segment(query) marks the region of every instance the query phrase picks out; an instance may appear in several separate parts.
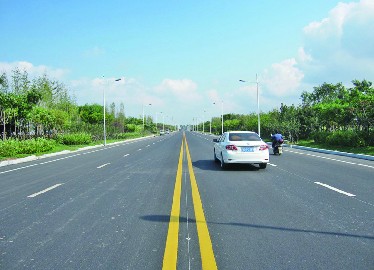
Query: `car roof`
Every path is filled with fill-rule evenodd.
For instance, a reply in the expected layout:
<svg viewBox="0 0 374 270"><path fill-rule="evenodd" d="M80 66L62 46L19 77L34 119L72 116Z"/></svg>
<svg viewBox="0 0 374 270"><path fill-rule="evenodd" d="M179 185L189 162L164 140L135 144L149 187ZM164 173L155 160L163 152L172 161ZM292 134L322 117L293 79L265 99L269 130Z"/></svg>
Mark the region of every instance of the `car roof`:
<svg viewBox="0 0 374 270"><path fill-rule="evenodd" d="M256 132L250 131L228 131L225 133L255 133L258 134Z"/></svg>

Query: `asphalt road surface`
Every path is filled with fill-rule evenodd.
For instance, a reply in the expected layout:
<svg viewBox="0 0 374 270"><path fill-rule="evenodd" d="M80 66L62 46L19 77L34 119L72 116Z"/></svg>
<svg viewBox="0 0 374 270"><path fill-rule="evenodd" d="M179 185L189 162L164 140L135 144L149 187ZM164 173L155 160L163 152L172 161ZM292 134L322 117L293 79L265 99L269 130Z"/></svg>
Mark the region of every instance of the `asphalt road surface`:
<svg viewBox="0 0 374 270"><path fill-rule="evenodd" d="M266 169L259 169L257 165L239 165L223 170L213 160L213 137L191 132L176 132L169 135L141 139L42 159L15 165L0 167L0 269L370 269L374 269L374 162L286 148L281 156L270 156L270 163Z"/></svg>

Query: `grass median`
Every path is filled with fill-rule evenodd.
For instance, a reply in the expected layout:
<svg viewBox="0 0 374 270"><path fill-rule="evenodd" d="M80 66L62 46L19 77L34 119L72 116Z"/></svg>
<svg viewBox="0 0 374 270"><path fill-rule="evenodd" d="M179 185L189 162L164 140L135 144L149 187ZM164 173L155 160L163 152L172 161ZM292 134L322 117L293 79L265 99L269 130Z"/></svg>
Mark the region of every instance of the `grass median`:
<svg viewBox="0 0 374 270"><path fill-rule="evenodd" d="M300 140L296 145L314 148L330 150L342 152L352 153L357 154L361 154L374 156L374 146L361 147L357 147L337 146L331 146L331 145L315 143L313 140Z"/></svg>

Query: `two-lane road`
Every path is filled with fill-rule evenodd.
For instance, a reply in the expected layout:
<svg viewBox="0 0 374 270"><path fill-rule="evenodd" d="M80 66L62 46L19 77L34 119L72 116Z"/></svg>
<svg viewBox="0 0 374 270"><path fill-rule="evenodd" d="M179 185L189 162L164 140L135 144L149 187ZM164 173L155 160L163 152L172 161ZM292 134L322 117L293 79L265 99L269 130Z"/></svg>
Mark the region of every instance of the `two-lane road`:
<svg viewBox="0 0 374 270"><path fill-rule="evenodd" d="M314 269L374 269L374 166L373 162L313 153L287 148L282 156L270 156L270 164L264 171L256 166L235 166L223 171L213 160L212 137L190 132L178 132L169 135L149 138L102 147L0 168L0 269L158 269L175 267L179 269L209 269Z"/></svg>

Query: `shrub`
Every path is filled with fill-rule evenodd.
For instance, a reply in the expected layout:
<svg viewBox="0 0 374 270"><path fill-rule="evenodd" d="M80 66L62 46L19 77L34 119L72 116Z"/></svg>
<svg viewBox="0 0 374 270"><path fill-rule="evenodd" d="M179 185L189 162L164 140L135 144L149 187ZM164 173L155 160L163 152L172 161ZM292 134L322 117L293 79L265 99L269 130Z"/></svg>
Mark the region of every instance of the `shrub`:
<svg viewBox="0 0 374 270"><path fill-rule="evenodd" d="M114 135L113 134L113 138L120 139L128 139L137 138L142 136L141 133L135 132L126 132L124 133L118 133Z"/></svg>
<svg viewBox="0 0 374 270"><path fill-rule="evenodd" d="M90 134L86 133L75 133L71 134L66 134L58 135L57 138L58 143L66 145L80 145L89 144L92 142L92 138Z"/></svg>
<svg viewBox="0 0 374 270"><path fill-rule="evenodd" d="M55 147L56 143L54 140L52 140L41 138L36 138L38 139L25 140L19 141L19 154L29 154L46 152L51 150Z"/></svg>
<svg viewBox="0 0 374 270"><path fill-rule="evenodd" d="M339 146L349 146L354 147L365 146L365 140L361 137L360 137L358 133L354 131L338 131L330 133L326 139L326 143L330 145Z"/></svg>
<svg viewBox="0 0 374 270"><path fill-rule="evenodd" d="M323 132L316 132L312 134L314 135L312 135L315 142L316 143L326 143L327 141L327 137L332 133L328 132L325 132L325 131Z"/></svg>
<svg viewBox="0 0 374 270"><path fill-rule="evenodd" d="M18 148L18 141L12 139L8 139L10 140L0 141L0 156L7 157L15 156L17 154Z"/></svg>
<svg viewBox="0 0 374 270"><path fill-rule="evenodd" d="M54 140L50 140L42 138L36 138L38 139L23 140L19 140L11 139L3 141L0 141L0 156L8 157L12 157L18 154L30 154L46 152L51 150L55 147L56 143Z"/></svg>

